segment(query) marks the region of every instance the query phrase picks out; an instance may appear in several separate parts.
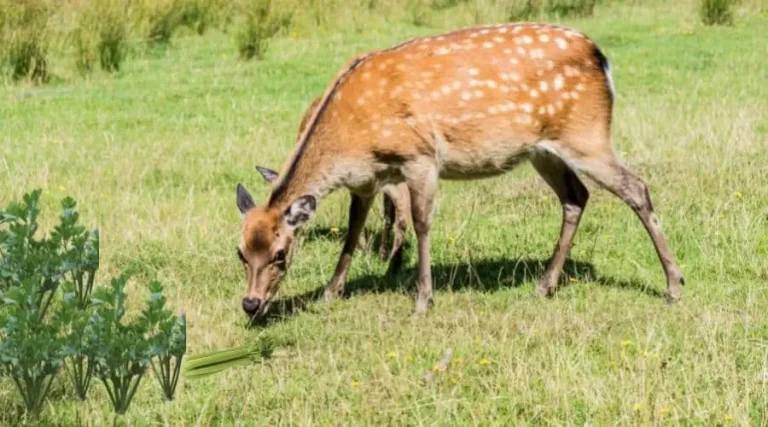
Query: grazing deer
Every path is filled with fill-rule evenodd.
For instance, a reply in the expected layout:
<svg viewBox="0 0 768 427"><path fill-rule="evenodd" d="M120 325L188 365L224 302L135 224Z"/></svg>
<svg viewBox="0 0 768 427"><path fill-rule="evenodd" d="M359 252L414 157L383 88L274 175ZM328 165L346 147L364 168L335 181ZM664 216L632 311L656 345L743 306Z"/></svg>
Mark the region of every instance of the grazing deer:
<svg viewBox="0 0 768 427"><path fill-rule="evenodd" d="M325 294L326 301L341 293L356 243L375 195L384 185L405 182L410 193L412 221L418 243L418 276L415 314L426 312L433 298L430 259L430 232L434 200L440 179L466 180L497 176L528 160L557 195L563 207L562 225L556 247L537 286L538 293L549 296L556 291L562 268L590 193L576 173L583 173L623 200L639 217L649 234L666 275L668 300L674 301L682 297L683 276L661 230L644 182L627 169L615 155L610 141L614 89L608 61L592 40L575 30L552 25L524 23L471 28L436 36L420 38L354 58L334 79L320 101L264 205L256 207L249 193L238 183L237 204L244 218L238 252L246 271L249 288L242 307L250 316L264 315L289 266L293 234L312 217L321 199L336 188L345 187L352 193L347 239Z"/></svg>
<svg viewBox="0 0 768 427"><path fill-rule="evenodd" d="M379 253L382 260L390 259L389 273L398 272L402 262L402 253L408 222L408 216L410 212L410 200L408 186L404 183L393 185L384 185L381 190L383 194L384 228L382 232ZM302 135L307 123L312 116L322 98L315 98L303 116L299 126L298 137ZM279 175L276 171L257 165L257 170L268 183L273 183ZM391 250L389 246L389 236L394 227L394 235Z"/></svg>

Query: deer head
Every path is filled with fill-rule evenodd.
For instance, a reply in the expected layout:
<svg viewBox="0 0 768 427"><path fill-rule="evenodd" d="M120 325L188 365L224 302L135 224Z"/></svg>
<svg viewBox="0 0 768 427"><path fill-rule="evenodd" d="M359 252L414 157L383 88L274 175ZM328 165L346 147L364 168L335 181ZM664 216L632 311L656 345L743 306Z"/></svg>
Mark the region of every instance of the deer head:
<svg viewBox="0 0 768 427"><path fill-rule="evenodd" d="M238 183L236 203L242 218L242 230L237 252L244 269L247 283L247 293L242 302L243 309L251 318L266 315L271 299L276 293L290 265L292 256L292 248L295 232L307 222L315 212L317 204L316 198L310 194L299 197L282 210L275 208L256 206L250 194L242 185ZM262 172L265 179L276 177Z"/></svg>

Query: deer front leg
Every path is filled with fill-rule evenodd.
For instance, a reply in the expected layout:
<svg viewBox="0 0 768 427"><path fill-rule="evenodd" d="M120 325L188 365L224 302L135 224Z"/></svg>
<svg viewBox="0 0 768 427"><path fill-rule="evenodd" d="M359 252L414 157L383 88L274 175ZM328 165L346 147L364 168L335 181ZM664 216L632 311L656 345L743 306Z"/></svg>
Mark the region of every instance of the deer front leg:
<svg viewBox="0 0 768 427"><path fill-rule="evenodd" d="M352 193L349 215L349 224L347 237L338 261L333 275L328 286L325 291L323 300L330 301L343 292L344 285L353 254L364 226L366 218L372 204L373 197L361 197Z"/></svg>
<svg viewBox="0 0 768 427"><path fill-rule="evenodd" d="M432 219L434 197L437 189L438 174L436 169L430 169L421 173L417 174L420 179L409 180L408 185L410 193L412 218L418 243L418 269L417 296L414 315L419 315L425 313L432 302L433 295L432 286L430 247L430 231Z"/></svg>

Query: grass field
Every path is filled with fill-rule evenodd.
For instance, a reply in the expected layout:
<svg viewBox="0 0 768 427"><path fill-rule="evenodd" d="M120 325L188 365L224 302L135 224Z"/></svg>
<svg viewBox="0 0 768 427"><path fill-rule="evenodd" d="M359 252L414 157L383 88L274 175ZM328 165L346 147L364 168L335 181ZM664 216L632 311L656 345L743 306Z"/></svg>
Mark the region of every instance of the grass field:
<svg viewBox="0 0 768 427"><path fill-rule="evenodd" d="M744 14L731 29L701 27L695 9L655 3L645 6L598 6L594 18L565 21L594 38L612 62L617 91L614 132L616 152L646 181L665 232L687 278L684 299L674 306L663 303L664 277L652 246L638 219L619 200L595 186L567 266L567 284L552 301L535 297L534 288L560 228L560 207L554 195L528 164L503 177L473 182L442 182L433 231L434 306L427 316L413 321L416 255L411 231L404 272L391 278L372 248L357 252L343 299L324 306L311 300L330 277L345 233L348 196L341 191L326 199L304 234L269 321L248 329L240 304L246 285L235 251L240 221L235 202L235 184L242 181L260 201L268 192L253 165L279 167L292 148L302 111L353 54L455 27L447 17L423 28L372 19L367 29L315 36L302 34L275 39L264 62L242 62L236 57L231 36L214 30L202 37L179 37L168 50L129 60L115 77L97 74L87 79L67 79L39 88L16 85L0 87L0 205L34 188L43 187L45 206L53 208L64 195L76 197L86 221L102 230L102 280L126 268L135 271L130 302L136 306L146 297L144 283L156 278L164 282L174 310L188 313L190 353L247 344L269 335L281 348L273 358L195 382L182 382L175 402L162 404L153 378L147 376L129 412L120 421L132 425L453 425L458 424L639 425L768 425L768 62L768 14ZM114 420L105 391L98 384L84 405L55 388L39 422L46 425L101 425ZM17 423L21 409L10 383L0 382L0 424ZM447 347L455 350L452 364L424 385L423 371L434 367ZM368 243L373 243L382 224L380 202L367 224Z"/></svg>

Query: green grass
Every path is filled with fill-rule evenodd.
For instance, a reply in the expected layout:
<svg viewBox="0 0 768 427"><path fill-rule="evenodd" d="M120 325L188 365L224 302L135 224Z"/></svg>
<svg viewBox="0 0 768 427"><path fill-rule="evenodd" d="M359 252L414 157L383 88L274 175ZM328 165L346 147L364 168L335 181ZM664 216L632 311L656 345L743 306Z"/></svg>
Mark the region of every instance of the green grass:
<svg viewBox="0 0 768 427"><path fill-rule="evenodd" d="M239 304L246 287L235 251L239 228L234 185L241 181L262 201L268 192L253 164L279 167L293 146L303 110L354 53L387 46L408 37L453 28L449 18L432 20L429 28L374 20L364 31L274 40L264 61L239 62L231 36L210 30L204 37L179 37L164 54L133 58L113 77L102 74L35 89L0 87L0 205L42 186L45 212L67 194L77 199L85 224L102 229L101 281L122 269L133 269L143 280L131 282L130 304L135 310L144 299L143 279L163 281L172 310L187 312L190 354L250 344L266 334L282 347L270 360L239 367L196 382L182 380L174 403L163 403L155 383L144 381L124 421L132 425L522 424L622 424L765 425L768 421L768 340L768 209L768 87L765 83L766 15L740 15L734 28L705 28L698 23L696 7L598 6L592 19L566 21L593 36L611 60L618 93L614 131L616 152L648 182L656 210L687 279L683 301L670 307L663 302L663 274L646 232L627 206L595 186L571 255L568 284L552 301L534 297L534 285L559 233L560 209L553 194L528 164L500 178L470 182L442 182L433 235L434 307L426 317L412 321L416 256L411 232L404 273L390 279L373 249L356 253L344 298L329 305L311 303L294 311L329 280L345 231L348 196L341 191L326 199L304 235L269 322L248 329ZM97 385L86 404L77 402L61 375L42 414L42 424L102 425L113 418L106 393ZM8 381L0 380L0 425L18 422L20 403ZM454 350L453 364L423 385L423 371L437 364L446 347ZM369 242L382 225L379 203L368 224Z"/></svg>

